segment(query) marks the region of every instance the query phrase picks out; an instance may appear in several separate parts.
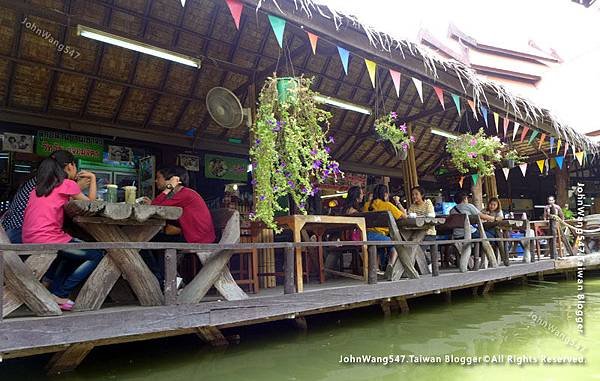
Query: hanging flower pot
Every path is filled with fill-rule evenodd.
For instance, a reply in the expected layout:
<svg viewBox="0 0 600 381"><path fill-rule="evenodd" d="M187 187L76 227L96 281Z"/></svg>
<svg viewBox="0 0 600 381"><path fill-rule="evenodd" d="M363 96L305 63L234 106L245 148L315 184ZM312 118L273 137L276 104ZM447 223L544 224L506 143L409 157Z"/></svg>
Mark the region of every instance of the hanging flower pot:
<svg viewBox="0 0 600 381"><path fill-rule="evenodd" d="M377 134L380 138L382 140L388 141L392 146L397 156L402 160L406 160L410 142L411 143L415 142L414 137L408 134L406 123L399 126L396 125L397 121L397 112L392 112L376 119L374 126Z"/></svg>
<svg viewBox="0 0 600 381"><path fill-rule="evenodd" d="M277 83L278 101L282 104L289 101L292 102L295 100L295 90L297 89L298 83L297 79L292 77L283 77L281 78L277 78Z"/></svg>
<svg viewBox="0 0 600 381"><path fill-rule="evenodd" d="M251 129L254 139L250 152L256 196L256 204L251 219L262 221L267 227L280 231L273 218L276 212L288 211L289 208L281 206L277 201L284 196L291 196L301 212L306 213L306 204L309 197L317 193L319 184L330 178L336 179L343 176L338 163L331 159L329 144L334 143L333 137L328 136L330 113L322 109L315 99L316 93L310 89L311 79L300 77L296 78L269 78L261 90L256 120Z"/></svg>
<svg viewBox="0 0 600 381"><path fill-rule="evenodd" d="M504 152L503 154L505 166L509 168L510 169L514 168L516 165L524 163L527 159L527 156L522 156L514 149Z"/></svg>
<svg viewBox="0 0 600 381"><path fill-rule="evenodd" d="M515 167L515 161L510 159L506 159L508 160L505 160L506 166L507 168L511 169Z"/></svg>
<svg viewBox="0 0 600 381"><path fill-rule="evenodd" d="M482 176L491 176L494 172L495 164L501 161L503 157L501 152L504 146L502 142L496 137L487 137L482 128L475 135L468 133L461 136L455 140L449 140L446 148L451 156L451 162L460 173L465 174L471 171L477 173Z"/></svg>

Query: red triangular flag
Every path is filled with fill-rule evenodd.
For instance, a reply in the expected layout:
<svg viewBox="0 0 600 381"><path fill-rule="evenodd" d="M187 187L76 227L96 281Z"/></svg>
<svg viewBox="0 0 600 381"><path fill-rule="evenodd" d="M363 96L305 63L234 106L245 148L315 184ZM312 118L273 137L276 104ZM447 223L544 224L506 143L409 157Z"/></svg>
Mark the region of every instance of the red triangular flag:
<svg viewBox="0 0 600 381"><path fill-rule="evenodd" d="M443 91L441 88L437 87L434 86L433 88L438 98L443 109L445 110L444 98Z"/></svg>
<svg viewBox="0 0 600 381"><path fill-rule="evenodd" d="M528 131L529 131L529 127L525 126L523 126L523 130L521 134L520 142L522 143L524 141L525 137L526 136Z"/></svg>
<svg viewBox="0 0 600 381"><path fill-rule="evenodd" d="M472 109L474 118L477 120L478 120L478 118L477 113L475 108L475 104L473 100L468 99L467 102L471 109Z"/></svg>
<svg viewBox="0 0 600 381"><path fill-rule="evenodd" d="M389 68L389 72L395 87L396 92L398 97L399 97L400 85L401 73L393 70Z"/></svg>
<svg viewBox="0 0 600 381"><path fill-rule="evenodd" d="M237 29L239 30L240 19L243 7L243 4L238 0L225 0L229 8L231 14L233 18Z"/></svg>
<svg viewBox="0 0 600 381"><path fill-rule="evenodd" d="M538 150L540 150L544 141L546 137L546 134L544 133L543 132L539 142Z"/></svg>
<svg viewBox="0 0 600 381"><path fill-rule="evenodd" d="M309 32L307 32L310 42L312 48L313 54L317 54L316 53L317 42L319 37L316 35Z"/></svg>

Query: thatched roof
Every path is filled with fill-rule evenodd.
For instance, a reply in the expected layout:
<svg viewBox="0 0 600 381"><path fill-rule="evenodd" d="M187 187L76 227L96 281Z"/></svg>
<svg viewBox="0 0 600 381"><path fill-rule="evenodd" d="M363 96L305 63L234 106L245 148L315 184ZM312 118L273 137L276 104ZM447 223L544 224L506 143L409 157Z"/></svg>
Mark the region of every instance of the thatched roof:
<svg viewBox="0 0 600 381"><path fill-rule="evenodd" d="M464 112L459 116L448 95L443 111L431 86L424 86L424 100L422 104L410 77L415 77L448 91L489 103L489 108L504 115L509 112L515 119L549 133L559 134L592 152L598 149L568 127L555 121L548 112L512 95L496 84L484 82L467 67L452 61L443 61L418 45L393 39L370 28L365 33L347 17L322 9L324 17L311 1L280 0L278 8L271 0L259 5L257 1L243 0L245 6L238 32L224 0L188 0L184 8L178 0L39 0L29 3L13 0L0 0L0 121L57 129L159 142L183 147L244 154L248 152L249 132L245 124L235 129L223 129L212 121L206 110L205 99L208 90L216 86L224 86L234 91L246 107L253 105L263 80L274 72L281 76L301 73L315 77L315 91L379 110L395 111L411 125L417 138L416 151L419 175L431 174L444 160L446 139L428 132L431 126L452 131L474 129L486 125ZM374 117L336 109L331 125L336 141L331 151L347 170L389 175L400 174L400 161L389 148L376 140L373 131ZM78 23L202 59L202 69L196 69L77 36L75 30ZM25 17L58 40L76 49L78 57L58 52L55 46L22 24ZM281 15L289 20L285 34L285 50L280 50L265 13ZM546 157L549 145L547 139L540 152L537 144L515 143L515 147L533 159ZM364 62L356 57L370 58L380 65L378 91L373 90ZM337 51L338 44L352 51L348 76L344 74ZM401 72L400 97L396 96L392 80L381 68L393 68ZM305 31L310 30L320 35L317 54L312 53ZM229 138L242 139L242 144L227 143Z"/></svg>

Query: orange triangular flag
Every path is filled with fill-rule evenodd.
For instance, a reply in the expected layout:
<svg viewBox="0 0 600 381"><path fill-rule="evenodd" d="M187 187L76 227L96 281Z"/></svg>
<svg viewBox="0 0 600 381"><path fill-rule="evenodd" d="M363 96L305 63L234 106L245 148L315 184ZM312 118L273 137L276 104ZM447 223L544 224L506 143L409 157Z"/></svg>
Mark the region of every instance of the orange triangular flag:
<svg viewBox="0 0 600 381"><path fill-rule="evenodd" d="M583 166L584 155L584 151L580 151L580 152L575 153L575 156L581 167L582 166Z"/></svg>
<svg viewBox="0 0 600 381"><path fill-rule="evenodd" d="M373 86L375 89L376 81L376 63L372 61L365 58L364 60L367 67L368 72Z"/></svg>
<svg viewBox="0 0 600 381"><path fill-rule="evenodd" d="M314 55L316 52L317 42L319 37L313 33L307 32L311 46Z"/></svg>
<svg viewBox="0 0 600 381"><path fill-rule="evenodd" d="M546 134L544 133L542 133L539 143L538 148L538 150L540 150L544 141L546 137Z"/></svg>
<svg viewBox="0 0 600 381"><path fill-rule="evenodd" d="M541 173L543 173L544 168L545 164L545 159L541 159L543 160L537 160L536 162L539 168Z"/></svg>
<svg viewBox="0 0 600 381"><path fill-rule="evenodd" d="M459 180L459 184L461 188L463 188L463 184L465 176L461 176Z"/></svg>
<svg viewBox="0 0 600 381"><path fill-rule="evenodd" d="M239 30L240 19L243 8L243 4L238 0L226 0L227 5L234 20L237 29Z"/></svg>
<svg viewBox="0 0 600 381"><path fill-rule="evenodd" d="M502 118L504 119L503 122L504 137L506 138L507 136L508 129L510 121L508 118Z"/></svg>
<svg viewBox="0 0 600 381"><path fill-rule="evenodd" d="M521 134L520 140L521 144L524 140L528 131L529 131L529 127L525 126L523 126L523 130Z"/></svg>
<svg viewBox="0 0 600 381"><path fill-rule="evenodd" d="M473 114L476 120L478 120L477 112L476 111L474 101L468 99L467 102L468 104L471 108L473 112Z"/></svg>
<svg viewBox="0 0 600 381"><path fill-rule="evenodd" d="M437 87L433 87L434 90L443 109L445 110L444 98L443 91L441 88Z"/></svg>
<svg viewBox="0 0 600 381"><path fill-rule="evenodd" d="M400 85L401 73L393 70L389 68L389 72L395 87L396 92L398 97L399 97Z"/></svg>

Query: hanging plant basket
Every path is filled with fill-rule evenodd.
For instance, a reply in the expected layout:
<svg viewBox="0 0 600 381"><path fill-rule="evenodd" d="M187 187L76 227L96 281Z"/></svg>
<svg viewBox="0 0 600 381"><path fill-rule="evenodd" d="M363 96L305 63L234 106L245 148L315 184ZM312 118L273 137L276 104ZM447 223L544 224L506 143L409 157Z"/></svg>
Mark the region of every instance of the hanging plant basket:
<svg viewBox="0 0 600 381"><path fill-rule="evenodd" d="M448 141L446 148L451 157L451 162L460 173L465 174L472 172L480 174L482 176L490 176L494 174L495 164L499 162L503 159L502 152L504 145L497 137L487 137L482 128L475 135L468 133L461 136L457 139Z"/></svg>
<svg viewBox="0 0 600 381"><path fill-rule="evenodd" d="M250 152L256 196L255 210L251 216L251 220L261 220L267 227L280 231L274 220L275 213L288 210L277 202L283 196L291 196L301 212L306 213L305 207L308 197L313 196L317 193L319 184L328 179L336 179L343 176L338 163L331 159L329 144L334 143L333 137L328 136L330 113L320 108L320 104L315 99L316 93L310 89L312 80L304 77L268 78L261 91L256 121L251 129L254 139Z"/></svg>
<svg viewBox="0 0 600 381"><path fill-rule="evenodd" d="M374 124L375 130L380 139L389 142L392 146L397 156L402 160L406 160L409 147L415 140L413 136L409 135L406 124L404 124L397 126L397 112L392 112L379 118L377 118Z"/></svg>
<svg viewBox="0 0 600 381"><path fill-rule="evenodd" d="M522 156L514 149L510 150L508 150L504 152L503 153L504 162L504 166L509 168L510 169L514 168L515 166L520 164L525 163L528 157L526 156Z"/></svg>

